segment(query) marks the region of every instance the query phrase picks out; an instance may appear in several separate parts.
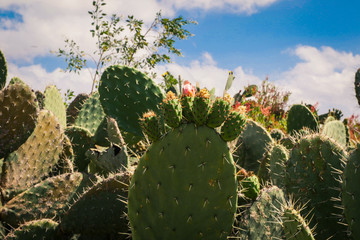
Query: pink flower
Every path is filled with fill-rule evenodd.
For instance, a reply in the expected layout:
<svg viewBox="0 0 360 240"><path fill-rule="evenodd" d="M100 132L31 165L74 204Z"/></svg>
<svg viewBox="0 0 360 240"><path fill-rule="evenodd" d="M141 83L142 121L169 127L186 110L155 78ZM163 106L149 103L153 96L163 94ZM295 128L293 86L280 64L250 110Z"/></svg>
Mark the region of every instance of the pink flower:
<svg viewBox="0 0 360 240"><path fill-rule="evenodd" d="M261 113L265 116L269 116L270 115L270 111L271 107L269 106L265 108L261 107Z"/></svg>
<svg viewBox="0 0 360 240"><path fill-rule="evenodd" d="M194 86L193 87L189 81L185 81L184 83L183 90L183 96L187 96L191 97L195 96L195 92L196 90Z"/></svg>

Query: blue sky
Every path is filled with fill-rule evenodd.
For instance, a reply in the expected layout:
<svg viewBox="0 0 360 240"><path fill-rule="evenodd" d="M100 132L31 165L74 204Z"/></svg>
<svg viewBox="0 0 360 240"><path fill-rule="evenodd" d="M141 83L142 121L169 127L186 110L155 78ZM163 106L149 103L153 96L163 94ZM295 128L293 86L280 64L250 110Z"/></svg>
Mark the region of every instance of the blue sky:
<svg viewBox="0 0 360 240"><path fill-rule="evenodd" d="M183 16L197 21L199 25L188 27L195 36L184 41L178 42L176 46L182 50L184 57L174 59L173 63L159 66L156 70L159 74L167 70L193 82L199 81L201 85L209 88L216 87L217 93L221 94L225 84L227 72L231 70L235 71L236 80L230 92L234 93L247 84L258 84L267 76L274 83L284 89L293 92L291 102L296 103L303 101L312 104L319 102L320 112L324 112L333 107L342 109L346 116L353 113L360 114L353 91L353 76L360 65L360 20L358 16L360 2L333 0L328 1L314 0L240 0L236 1L224 0L215 1L207 0L170 0L166 1L146 0L129 2L124 0L117 1L109 0L107 5L119 14L127 15L132 14L149 24L158 10L162 10L163 15L170 17ZM87 12L91 7L90 1L80 0L75 3L70 0L65 0L60 3L38 0L32 4L24 0L1 0L0 5L0 47L7 57L9 65L9 78L17 75L36 89L43 90L47 84L57 84L63 91L70 87L79 93L89 90L89 76L84 73L78 75L62 73L59 69L65 66L64 60L51 55L49 51L64 47L64 37L74 38L84 48L91 48L89 18Z"/></svg>

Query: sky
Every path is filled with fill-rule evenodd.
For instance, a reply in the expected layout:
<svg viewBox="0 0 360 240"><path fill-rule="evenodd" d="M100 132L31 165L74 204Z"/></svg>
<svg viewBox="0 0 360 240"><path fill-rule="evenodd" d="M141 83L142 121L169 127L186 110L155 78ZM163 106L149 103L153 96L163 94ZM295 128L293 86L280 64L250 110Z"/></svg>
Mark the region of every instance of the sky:
<svg viewBox="0 0 360 240"><path fill-rule="evenodd" d="M354 84L354 74L360 66L360 19L358 15L360 1L320 0L146 0L130 1L126 0L107 0L104 12L125 16L131 15L144 20L145 25L149 26L159 9L164 17L173 18L179 16L197 21L199 24L186 27L194 36L185 40L176 42L176 47L182 50L183 57L174 57L171 63L158 65L155 70L159 76L166 71L194 83L199 82L201 87L215 88L218 95L222 94L229 71L234 71L235 79L229 93L234 94L249 84L260 84L266 77L281 90L291 92L290 103L301 103L318 104L319 113L326 113L329 109L336 108L343 111L345 118L353 114L360 114L360 110L355 97ZM44 90L47 85L55 84L64 92L70 88L76 93L91 92L91 79L88 71L84 70L79 74L65 73L62 69L66 68L65 59L56 57L52 52L64 47L66 38L75 40L85 51L92 52L94 48L94 42L89 31L91 20L88 13L92 8L91 0L65 0L59 1L37 0L0 0L0 48L5 55L8 63L8 81L15 76L19 77L36 90Z"/></svg>

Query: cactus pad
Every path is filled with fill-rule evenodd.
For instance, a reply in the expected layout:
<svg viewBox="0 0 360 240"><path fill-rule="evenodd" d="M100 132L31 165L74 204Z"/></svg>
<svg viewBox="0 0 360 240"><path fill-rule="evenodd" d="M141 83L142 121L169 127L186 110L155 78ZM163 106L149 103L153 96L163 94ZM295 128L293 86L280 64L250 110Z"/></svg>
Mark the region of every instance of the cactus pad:
<svg viewBox="0 0 360 240"><path fill-rule="evenodd" d="M59 239L60 237L58 230L58 226L59 224L51 219L43 219L39 220L36 220L28 222L15 229L8 234L4 239L5 240L38 240L43 239L52 240Z"/></svg>
<svg viewBox="0 0 360 240"><path fill-rule="evenodd" d="M11 85L0 91L0 159L4 157L17 149L26 141L33 131L35 127L38 113L38 106L35 95L33 92L28 86L20 84L14 84L16 85Z"/></svg>
<svg viewBox="0 0 360 240"><path fill-rule="evenodd" d="M1 50L0 51L0 90L4 88L6 84L7 70L7 65L5 57Z"/></svg>
<svg viewBox="0 0 360 240"><path fill-rule="evenodd" d="M307 128L313 131L318 131L318 122L313 114L310 110L309 108L304 105L300 104L294 104L290 109L288 113L287 122L287 130L289 134L293 135L300 131L301 129L306 128Z"/></svg>
<svg viewBox="0 0 360 240"><path fill-rule="evenodd" d="M74 124L75 120L76 119L81 108L85 101L89 98L88 94L82 93L80 94L78 94L70 104L67 109L66 111L67 117L67 125L69 125Z"/></svg>
<svg viewBox="0 0 360 240"><path fill-rule="evenodd" d="M60 124L63 128L66 128L66 108L62 97L60 92L57 88L56 86L49 86L45 88L44 97L45 95L44 102L44 109L46 109L52 111L56 117L57 117Z"/></svg>
<svg viewBox="0 0 360 240"><path fill-rule="evenodd" d="M158 141L154 142L142 157L131 181L129 193L128 210L133 240L146 239L217 239L226 239L232 226L237 203L237 182L235 174L235 166L227 145L214 130L205 126L197 127L193 124L185 124L171 131Z"/></svg>

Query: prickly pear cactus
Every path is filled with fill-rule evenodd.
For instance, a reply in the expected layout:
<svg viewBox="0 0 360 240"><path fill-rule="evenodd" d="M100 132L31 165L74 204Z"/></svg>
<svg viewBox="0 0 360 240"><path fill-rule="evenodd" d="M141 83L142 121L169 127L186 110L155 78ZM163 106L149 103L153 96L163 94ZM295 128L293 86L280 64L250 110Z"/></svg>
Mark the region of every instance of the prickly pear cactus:
<svg viewBox="0 0 360 240"><path fill-rule="evenodd" d="M232 227L237 203L237 182L235 171L235 165L226 143L221 138L215 130L205 126L198 127L193 124L185 124L167 133L164 137L153 143L142 157L131 181L129 189L128 212L132 233L133 240L152 239L201 239L213 240L226 239Z"/></svg>
<svg viewBox="0 0 360 240"><path fill-rule="evenodd" d="M138 120L143 114L149 110L151 110L160 115L161 112L158 106L163 100L164 97L159 87L146 75L133 68L122 66L111 66L106 69L102 75L99 87L100 100L106 115L116 119L120 129L124 130L138 136L143 136L141 127Z"/></svg>
<svg viewBox="0 0 360 240"><path fill-rule="evenodd" d="M354 80L355 89L356 97L358 101L359 106L360 104L360 68L359 68L356 73L355 76L355 82Z"/></svg>
<svg viewBox="0 0 360 240"><path fill-rule="evenodd" d="M1 175L1 187L4 189L16 191L32 186L48 175L51 170L59 160L59 157L62 151L62 143L64 135L62 128L54 114L46 110L42 110L39 114L36 127L31 135L21 147L6 157L4 162L3 171Z"/></svg>
<svg viewBox="0 0 360 240"><path fill-rule="evenodd" d="M317 225L317 239L327 239L331 237L339 239L346 239L345 233L346 227L338 222L343 211L337 206L342 203L333 201L340 198L340 192L341 184L339 181L339 172L343 171L342 160L346 155L345 150L338 144L329 138L317 134L309 135L301 139L295 146L290 153L289 159L286 165L286 174L285 183L286 190L289 194L293 194L295 199L299 199L300 203L308 205L308 209L311 210L314 215L312 223Z"/></svg>
<svg viewBox="0 0 360 240"><path fill-rule="evenodd" d="M309 108L304 105L300 104L294 104L290 109L288 113L287 122L287 130L289 134L293 135L295 134L305 127L311 130L312 131L318 131L319 127L318 126L318 122L313 114L309 109Z"/></svg>
<svg viewBox="0 0 360 240"><path fill-rule="evenodd" d="M93 136L96 132L102 121L105 117L105 114L101 105L99 98L99 93L96 92L91 95L85 102L82 106L75 121L74 125L77 126L84 128L89 130Z"/></svg>
<svg viewBox="0 0 360 240"><path fill-rule="evenodd" d="M166 97L161 105L162 112L165 120L170 127L175 128L179 126L181 122L182 118L182 109L180 101L175 95L175 94L171 91L167 93Z"/></svg>
<svg viewBox="0 0 360 240"><path fill-rule="evenodd" d="M221 126L221 124L225 121L229 114L231 109L231 98L228 94L223 98L217 98L214 102L206 124L210 127L215 128Z"/></svg>
<svg viewBox="0 0 360 240"><path fill-rule="evenodd" d="M149 140L153 141L157 141L161 136L161 133L159 119L157 115L152 111L150 111L148 112L143 114L143 117L139 120L141 121L141 125L145 134L148 136Z"/></svg>
<svg viewBox="0 0 360 240"><path fill-rule="evenodd" d="M51 219L42 219L40 220L36 220L25 223L10 232L4 239L5 240L25 240L46 239L53 240L58 239L62 236L59 235L58 226L59 224Z"/></svg>
<svg viewBox="0 0 360 240"><path fill-rule="evenodd" d="M85 101L89 98L88 94L82 93L80 94L78 94L70 104L67 109L66 111L67 117L67 125L75 124L74 123L75 121L81 108Z"/></svg>
<svg viewBox="0 0 360 240"><path fill-rule="evenodd" d="M56 86L49 86L45 88L44 97L45 95L44 102L44 109L46 109L52 111L55 116L57 117L59 122L62 127L62 128L66 128L66 108L64 104L63 99L60 92L57 88Z"/></svg>
<svg viewBox="0 0 360 240"><path fill-rule="evenodd" d="M210 114L211 106L210 95L207 89L201 89L196 95L193 102L193 108L192 110L195 123L199 126L204 125L208 118L209 112Z"/></svg>
<svg viewBox="0 0 360 240"><path fill-rule="evenodd" d="M260 185L258 177L256 175L252 175L247 177L240 182L241 189L241 193L246 197L250 199L255 200L258 196L260 192Z"/></svg>
<svg viewBox="0 0 360 240"><path fill-rule="evenodd" d="M279 187L284 187L285 178L286 172L286 164L289 158L289 152L283 145L279 144L275 144L272 149L270 153L269 162L269 176L273 184Z"/></svg>
<svg viewBox="0 0 360 240"><path fill-rule="evenodd" d="M75 172L77 173L68 173L46 179L16 196L8 202L1 208L0 213L1 219L12 227L16 227L21 223L42 218L42 217L47 218L58 219L65 212L67 205L72 203L74 201L78 194L82 193L87 187L91 186L95 178L83 173Z"/></svg>
<svg viewBox="0 0 360 240"><path fill-rule="evenodd" d="M255 200L251 206L244 214L236 217L239 221L239 226L237 236L240 239L250 240L263 239L283 239L283 229L281 223L278 219L280 218L282 214L279 210L281 206L285 204L285 197L283 191L276 186L272 186L261 190L260 196Z"/></svg>
<svg viewBox="0 0 360 240"><path fill-rule="evenodd" d="M99 239L125 239L129 236L128 220L126 219L127 205L126 205L128 186L130 181L131 174L126 172L122 172L113 175L106 179L100 181L85 192L72 204L62 218L61 223L61 229L66 233L75 233L80 234L83 236L89 236L89 240L94 236L103 236ZM113 237L109 238L111 234Z"/></svg>
<svg viewBox="0 0 360 240"><path fill-rule="evenodd" d="M342 189L342 202L344 209L345 218L350 230L353 239L360 239L360 207L359 209L360 203L360 189L358 184L360 181L360 144L358 144L356 150L351 153L348 159L346 166L344 170L342 180L343 178Z"/></svg>
<svg viewBox="0 0 360 240"><path fill-rule="evenodd" d="M265 128L255 121L249 120L246 125L242 133L239 138L237 145L239 146L237 152L238 158L238 164L242 167L249 171L258 172L260 164L259 160L261 160L266 152L267 152L268 146L274 144L273 140L270 135Z"/></svg>
<svg viewBox="0 0 360 240"><path fill-rule="evenodd" d="M5 57L1 50L0 51L0 90L4 88L6 84L7 70L7 65Z"/></svg>
<svg viewBox="0 0 360 240"><path fill-rule="evenodd" d="M334 121L328 121L324 126L322 133L323 134L333 139L343 147L346 147L346 130L345 126L341 121L337 120L332 120Z"/></svg>
<svg viewBox="0 0 360 240"><path fill-rule="evenodd" d="M17 149L26 141L33 131L35 127L38 113L38 106L35 95L28 85L16 84L15 85L11 85L0 91L0 159L4 157Z"/></svg>
<svg viewBox="0 0 360 240"><path fill-rule="evenodd" d="M285 134L279 129L272 129L270 132L271 137L276 141L281 141L285 136Z"/></svg>

